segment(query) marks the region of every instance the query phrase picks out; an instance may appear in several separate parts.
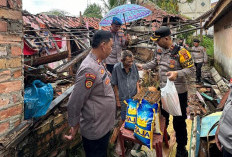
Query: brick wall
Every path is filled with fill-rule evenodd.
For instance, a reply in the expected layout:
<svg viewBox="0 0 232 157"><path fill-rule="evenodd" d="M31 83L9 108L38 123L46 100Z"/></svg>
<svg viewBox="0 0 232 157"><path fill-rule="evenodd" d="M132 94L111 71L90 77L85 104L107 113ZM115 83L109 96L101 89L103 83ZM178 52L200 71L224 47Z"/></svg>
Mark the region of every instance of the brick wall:
<svg viewBox="0 0 232 157"><path fill-rule="evenodd" d="M80 157L84 156L84 151L82 146L80 134L77 134L77 135L74 140L70 141L67 141L63 139L64 134L68 133L69 129L67 121L67 112L63 112L53 115L52 115L40 125L36 128L33 129L30 134L25 137L15 148L16 152L15 151L16 156L30 157L34 156L43 157L57 157L55 156L64 157L71 157L76 156Z"/></svg>
<svg viewBox="0 0 232 157"><path fill-rule="evenodd" d="M22 47L23 49L22 38L23 35L22 30L22 12L21 14L22 6L22 0L0 0L0 137L4 137L8 132L18 125L19 125L23 117L23 98L22 94L23 86L23 78L22 63L23 59L22 54Z"/></svg>
<svg viewBox="0 0 232 157"><path fill-rule="evenodd" d="M7 139L12 134L6 134L21 123L23 119L23 98L22 94L24 89L23 78L23 54L22 56L23 43L22 39L23 35L22 31L23 27L22 20L22 0L0 0L0 139ZM61 157L74 156L84 156L83 151L80 134L77 135L75 140L66 142L63 138L64 133L67 133L69 129L67 122L67 111L60 111L57 109L55 113L52 114L45 120L39 126L30 128L29 132L24 138L20 139L16 145L5 148L0 145L0 157L22 156L24 157L39 156L41 157L46 156L57 156ZM23 134L21 134L16 137L19 137Z"/></svg>

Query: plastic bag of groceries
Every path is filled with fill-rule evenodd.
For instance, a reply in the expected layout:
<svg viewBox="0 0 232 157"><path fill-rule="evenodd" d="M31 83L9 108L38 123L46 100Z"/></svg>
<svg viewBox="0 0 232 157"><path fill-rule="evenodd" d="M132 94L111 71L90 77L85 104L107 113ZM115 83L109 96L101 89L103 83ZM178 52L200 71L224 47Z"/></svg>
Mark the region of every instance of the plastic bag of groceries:
<svg viewBox="0 0 232 157"><path fill-rule="evenodd" d="M181 116L182 114L180 106L179 98L178 95L174 82L169 80L168 78L167 81L165 88L161 88L161 96L162 108L170 114L174 116Z"/></svg>

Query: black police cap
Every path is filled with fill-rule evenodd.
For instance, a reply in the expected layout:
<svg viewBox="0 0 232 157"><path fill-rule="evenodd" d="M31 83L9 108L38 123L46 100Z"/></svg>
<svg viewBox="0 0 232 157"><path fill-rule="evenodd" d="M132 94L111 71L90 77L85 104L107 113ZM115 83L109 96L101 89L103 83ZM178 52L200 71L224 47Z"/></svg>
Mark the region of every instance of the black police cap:
<svg viewBox="0 0 232 157"><path fill-rule="evenodd" d="M198 39L193 39L193 41L199 43L201 41Z"/></svg>
<svg viewBox="0 0 232 157"><path fill-rule="evenodd" d="M151 36L151 40L152 40L156 41L157 39L171 35L171 33L170 28L166 26L163 26L161 27L155 31L152 37Z"/></svg>

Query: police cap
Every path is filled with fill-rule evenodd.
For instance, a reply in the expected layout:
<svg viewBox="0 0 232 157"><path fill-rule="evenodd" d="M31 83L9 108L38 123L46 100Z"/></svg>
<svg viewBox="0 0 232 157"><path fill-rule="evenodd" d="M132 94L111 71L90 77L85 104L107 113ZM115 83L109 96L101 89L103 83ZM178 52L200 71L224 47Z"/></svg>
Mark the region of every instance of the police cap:
<svg viewBox="0 0 232 157"><path fill-rule="evenodd" d="M195 38L194 40L193 38L193 42L201 43L200 42L200 40Z"/></svg>
<svg viewBox="0 0 232 157"><path fill-rule="evenodd" d="M120 19L117 17L113 17L112 24L118 25L122 25L122 23L121 19Z"/></svg>
<svg viewBox="0 0 232 157"><path fill-rule="evenodd" d="M166 26L163 26L161 27L155 31L152 37L151 36L151 40L152 40L156 41L157 39L171 35L171 33L170 28Z"/></svg>

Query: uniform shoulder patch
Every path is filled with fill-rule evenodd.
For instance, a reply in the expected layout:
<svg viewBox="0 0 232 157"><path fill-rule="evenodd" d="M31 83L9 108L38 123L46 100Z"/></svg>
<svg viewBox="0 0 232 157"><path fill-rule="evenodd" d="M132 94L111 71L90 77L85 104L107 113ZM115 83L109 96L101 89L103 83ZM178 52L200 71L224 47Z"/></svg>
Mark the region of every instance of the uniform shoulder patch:
<svg viewBox="0 0 232 157"><path fill-rule="evenodd" d="M193 66L193 62L190 52L189 54L189 50L188 52L185 48L182 48L179 52L179 58L180 64L181 64L183 68L189 68Z"/></svg>
<svg viewBox="0 0 232 157"><path fill-rule="evenodd" d="M91 73L86 73L85 76L85 86L88 90L89 89L93 86L93 84L96 78L96 75L95 75Z"/></svg>

